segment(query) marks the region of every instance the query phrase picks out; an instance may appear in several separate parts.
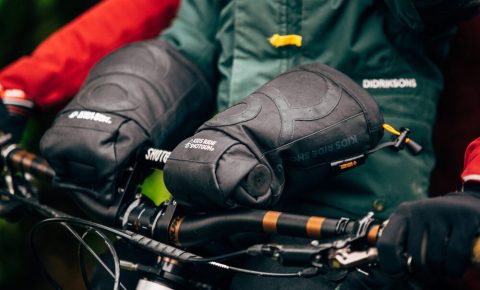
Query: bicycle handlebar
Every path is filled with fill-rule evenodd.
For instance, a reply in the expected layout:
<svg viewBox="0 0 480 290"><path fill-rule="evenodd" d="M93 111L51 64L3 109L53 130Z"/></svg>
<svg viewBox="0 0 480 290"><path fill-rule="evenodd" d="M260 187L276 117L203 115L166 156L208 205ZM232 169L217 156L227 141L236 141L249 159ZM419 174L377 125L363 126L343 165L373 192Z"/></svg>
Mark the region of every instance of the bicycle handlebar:
<svg viewBox="0 0 480 290"><path fill-rule="evenodd" d="M355 222L348 219L335 219L313 216L307 216L285 213L274 211L252 210L241 210L226 213L216 214L200 214L181 216L175 218L169 228L170 239L175 245L188 247L222 237L241 232L253 232L274 233L282 235L316 239L345 235L353 231Z"/></svg>
<svg viewBox="0 0 480 290"><path fill-rule="evenodd" d="M316 239L347 235L359 230L357 222L344 218L336 219L314 216L306 216L273 211L255 210L249 209L219 213L199 214L194 214L183 216L173 216L173 212L167 203L157 207L140 203L132 204L119 215L118 222L126 229L149 235L153 238L163 242L173 243L177 246L188 247L237 233L254 232L274 233L292 236ZM17 170L29 173L38 178L50 180L55 176L55 172L45 160L14 145L3 146L0 138L1 154L4 160ZM371 223L365 230L365 236L368 243L374 246L381 231L381 225ZM480 267L480 238L477 238L472 249L472 264L476 267ZM168 157L168 151L162 160L153 160L157 168L162 168ZM171 219L166 222L166 217L170 215ZM145 160L151 162L151 158Z"/></svg>

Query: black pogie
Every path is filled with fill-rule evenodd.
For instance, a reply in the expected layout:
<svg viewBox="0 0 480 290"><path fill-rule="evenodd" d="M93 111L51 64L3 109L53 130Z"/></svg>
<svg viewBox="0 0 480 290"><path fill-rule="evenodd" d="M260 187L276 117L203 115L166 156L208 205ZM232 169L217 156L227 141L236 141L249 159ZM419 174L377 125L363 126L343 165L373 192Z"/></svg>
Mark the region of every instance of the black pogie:
<svg viewBox="0 0 480 290"><path fill-rule="evenodd" d="M59 113L50 129L46 132L41 141L41 152L56 171L54 186L71 191L82 191L104 206L112 205L117 195L116 188L122 168L139 146L145 143L166 149L174 147L180 141L191 134L210 116L214 106L214 100L210 85L196 66L185 58L172 46L162 40L153 40L129 45L107 56L93 68L81 90L69 104Z"/></svg>
<svg viewBox="0 0 480 290"><path fill-rule="evenodd" d="M198 209L231 208L242 206L261 208L272 207L284 196L289 196L314 187L321 183L330 172L331 162L357 156L373 148L383 136L383 118L375 101L367 92L348 77L335 69L321 64L309 64L300 66L278 76L261 87L241 102L221 112L202 125L193 136L180 143L173 151L165 168L165 181L168 188L180 204Z"/></svg>

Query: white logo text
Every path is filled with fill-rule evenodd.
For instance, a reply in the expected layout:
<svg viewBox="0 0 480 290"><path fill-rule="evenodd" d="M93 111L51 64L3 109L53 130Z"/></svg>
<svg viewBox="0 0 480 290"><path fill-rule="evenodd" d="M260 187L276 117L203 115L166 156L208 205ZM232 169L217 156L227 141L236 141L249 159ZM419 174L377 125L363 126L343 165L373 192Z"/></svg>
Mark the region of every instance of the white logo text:
<svg viewBox="0 0 480 290"><path fill-rule="evenodd" d="M145 154L145 159L149 161L159 162L164 163L166 163L171 153L167 151L151 148L150 147L147 151L147 154Z"/></svg>
<svg viewBox="0 0 480 290"><path fill-rule="evenodd" d="M111 124L112 122L110 117L100 113L89 111L73 111L68 117L68 118L73 119L77 119L93 121L102 123Z"/></svg>
<svg viewBox="0 0 480 290"><path fill-rule="evenodd" d="M368 89L380 89L401 88L415 88L417 87L417 83L416 79L412 78L409 79L405 78L401 78L397 79L363 79L362 84L363 88Z"/></svg>

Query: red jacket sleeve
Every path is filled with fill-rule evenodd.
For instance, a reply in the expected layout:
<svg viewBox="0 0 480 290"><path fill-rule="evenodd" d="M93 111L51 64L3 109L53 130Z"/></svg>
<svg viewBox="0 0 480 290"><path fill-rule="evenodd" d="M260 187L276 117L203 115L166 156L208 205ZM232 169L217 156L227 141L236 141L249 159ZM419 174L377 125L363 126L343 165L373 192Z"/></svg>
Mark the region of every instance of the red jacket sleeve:
<svg viewBox="0 0 480 290"><path fill-rule="evenodd" d="M480 16L477 17L463 26L464 30L469 33L462 39L464 48L462 52L464 56L464 63L453 73L457 73L462 79L467 80L469 85L466 86L465 95L469 96L469 101L465 105L471 107L470 112L471 117L465 122L462 132L468 132L468 135L479 136L480 132L480 126L478 120L478 115L477 111L480 104L480 76L478 72L478 67L480 64L480 57L478 50L480 47L480 37L478 37L480 30ZM480 137L469 144L465 152L464 161L464 167L462 175L461 175L463 182L471 181L480 182ZM466 114L468 111L462 107L459 114Z"/></svg>
<svg viewBox="0 0 480 290"><path fill-rule="evenodd" d="M464 182L473 181L480 182L480 138L478 138L470 144L467 148L465 153L464 164L464 170L462 174L462 178Z"/></svg>
<svg viewBox="0 0 480 290"><path fill-rule="evenodd" d="M104 0L80 16L45 40L31 55L22 58L2 70L0 74L0 82L6 90L12 88L23 90L41 109L63 103L77 92L91 67L101 58L108 53L130 42L150 38L156 35L169 24L176 12L179 0Z"/></svg>
<svg viewBox="0 0 480 290"><path fill-rule="evenodd" d="M435 195L455 191L461 187L459 175L464 168L463 177L474 174L480 174L479 166L480 158L474 158L475 151L478 157L478 143L472 143L466 153L465 148L474 140L480 136L480 126L478 110L480 106L480 74L478 73L480 65L480 16L463 23L460 27L451 47L449 58L444 68L445 78L445 90L443 95L440 99L437 116L437 125L434 133L435 149L437 160L436 167L432 175L431 191Z"/></svg>

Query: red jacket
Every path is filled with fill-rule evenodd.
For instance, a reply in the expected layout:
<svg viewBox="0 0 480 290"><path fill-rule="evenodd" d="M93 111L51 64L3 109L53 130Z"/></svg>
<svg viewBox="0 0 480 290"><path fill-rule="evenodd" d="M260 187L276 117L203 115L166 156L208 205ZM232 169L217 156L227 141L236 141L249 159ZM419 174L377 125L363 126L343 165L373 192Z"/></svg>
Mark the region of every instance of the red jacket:
<svg viewBox="0 0 480 290"><path fill-rule="evenodd" d="M0 84L6 89L21 89L29 96L40 109L46 108L64 103L77 92L92 66L101 58L108 53L128 43L153 37L157 35L161 30L169 25L175 14L180 0L104 0L80 16L44 41L31 55L22 58L3 69L0 73Z"/></svg>
<svg viewBox="0 0 480 290"><path fill-rule="evenodd" d="M464 165L465 165L462 175L463 182L472 181L480 182L480 138L475 139L467 148L465 155Z"/></svg>
<svg viewBox="0 0 480 290"><path fill-rule="evenodd" d="M460 188L460 183L457 177L463 168L462 179L466 181L475 181L480 182L480 138L472 141L480 135L480 123L478 117L478 109L480 105L480 75L479 71L480 63L480 15L476 18L464 23L460 27L452 46L449 59L445 67L445 90L439 105L437 125L434 138L437 158L437 165L432 177L432 192L436 194L448 192Z"/></svg>
<svg viewBox="0 0 480 290"><path fill-rule="evenodd" d="M452 97L458 99L460 94L464 94L465 101L460 99L464 106L470 106L470 111L469 120L463 120L463 127L459 132L465 134L470 134L477 137L480 136L480 123L478 120L478 109L480 106L480 53L480 15L473 20L468 22L463 25L457 40L460 50L458 53L462 55L458 60L454 58L453 60L456 71L451 72L451 75L456 75L458 81L463 90L457 92ZM480 138L470 143L466 150L464 160L464 169L462 175L463 182L470 181L480 182ZM461 110L459 114L466 114L466 110Z"/></svg>

